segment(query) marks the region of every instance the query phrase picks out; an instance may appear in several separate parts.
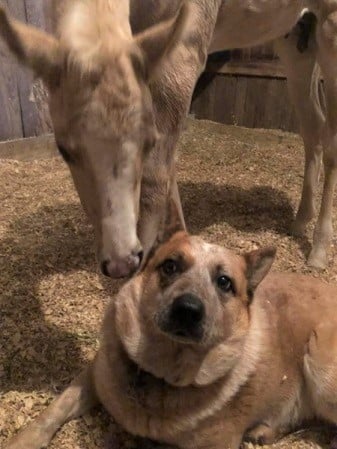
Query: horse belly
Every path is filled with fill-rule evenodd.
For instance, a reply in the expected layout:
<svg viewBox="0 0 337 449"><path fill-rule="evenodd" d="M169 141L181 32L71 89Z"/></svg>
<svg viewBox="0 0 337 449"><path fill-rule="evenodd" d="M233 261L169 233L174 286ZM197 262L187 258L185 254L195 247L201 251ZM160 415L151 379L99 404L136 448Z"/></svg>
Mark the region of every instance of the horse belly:
<svg viewBox="0 0 337 449"><path fill-rule="evenodd" d="M275 39L288 33L295 25L301 16L304 8L304 1L298 0L224 0L220 9L209 52L229 49L250 47L255 45L259 45Z"/></svg>

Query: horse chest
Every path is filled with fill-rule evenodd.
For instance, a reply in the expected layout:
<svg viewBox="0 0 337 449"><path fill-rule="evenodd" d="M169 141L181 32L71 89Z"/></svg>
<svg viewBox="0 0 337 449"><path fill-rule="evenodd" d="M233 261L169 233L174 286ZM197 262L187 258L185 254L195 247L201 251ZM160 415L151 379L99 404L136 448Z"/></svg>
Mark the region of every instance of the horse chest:
<svg viewBox="0 0 337 449"><path fill-rule="evenodd" d="M284 35L296 24L301 15L306 3L304 0L224 0L220 10L211 45L210 52L227 49L248 47L264 43Z"/></svg>

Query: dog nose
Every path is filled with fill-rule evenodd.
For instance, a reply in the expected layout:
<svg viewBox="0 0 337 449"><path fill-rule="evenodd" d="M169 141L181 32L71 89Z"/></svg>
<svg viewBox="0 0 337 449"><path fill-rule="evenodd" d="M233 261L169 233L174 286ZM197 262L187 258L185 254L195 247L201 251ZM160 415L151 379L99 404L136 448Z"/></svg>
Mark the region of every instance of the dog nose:
<svg viewBox="0 0 337 449"><path fill-rule="evenodd" d="M196 296L192 294L183 294L175 299L171 307L169 314L169 331L177 336L192 337L197 338L201 337L202 332L202 328L201 324L205 315L205 307L201 300Z"/></svg>
<svg viewBox="0 0 337 449"><path fill-rule="evenodd" d="M136 254L132 254L125 258L120 260L113 260L105 259L101 264L101 270L104 275L116 279L121 278L128 277L134 274L138 268L139 268L143 258L143 251L140 251Z"/></svg>

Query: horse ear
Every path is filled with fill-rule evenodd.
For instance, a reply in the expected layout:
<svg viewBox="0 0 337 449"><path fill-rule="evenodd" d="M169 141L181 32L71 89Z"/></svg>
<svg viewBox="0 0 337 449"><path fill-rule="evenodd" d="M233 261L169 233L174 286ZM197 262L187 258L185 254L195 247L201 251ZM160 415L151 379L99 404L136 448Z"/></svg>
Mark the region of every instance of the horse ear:
<svg viewBox="0 0 337 449"><path fill-rule="evenodd" d="M163 244L169 240L173 235L181 231L186 231L185 222L182 213L180 210L171 194L170 194L166 202L166 210L165 217L161 224L155 240L152 246L143 262L142 267L144 268L152 258L156 252L159 246Z"/></svg>
<svg viewBox="0 0 337 449"><path fill-rule="evenodd" d="M181 7L178 13L174 18L155 25L136 35L135 40L138 45L142 50L146 57L147 69L150 77L160 64L164 56L170 52L176 45L179 41L186 27L187 20L189 15L190 7L186 1Z"/></svg>
<svg viewBox="0 0 337 449"><path fill-rule="evenodd" d="M6 43L13 54L17 57L20 62L33 70L36 76L40 77L49 86L58 82L62 65L62 61L61 52L58 40L49 34L20 22L9 18L3 7L0 6L0 35Z"/></svg>
<svg viewBox="0 0 337 449"><path fill-rule="evenodd" d="M172 195L170 195L167 201L166 214L165 221L162 228L159 233L157 241L159 245L167 241L176 233L180 231L186 231L186 227L185 224L184 219Z"/></svg>

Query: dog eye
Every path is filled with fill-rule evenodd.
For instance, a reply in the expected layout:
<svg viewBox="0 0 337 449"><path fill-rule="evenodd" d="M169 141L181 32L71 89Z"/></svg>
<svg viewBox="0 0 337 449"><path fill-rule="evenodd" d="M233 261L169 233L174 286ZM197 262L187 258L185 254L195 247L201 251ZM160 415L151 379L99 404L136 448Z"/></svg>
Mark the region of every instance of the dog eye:
<svg viewBox="0 0 337 449"><path fill-rule="evenodd" d="M172 259L168 259L164 261L161 267L163 273L168 276L172 276L174 274L178 271L178 266L177 262Z"/></svg>
<svg viewBox="0 0 337 449"><path fill-rule="evenodd" d="M233 285L231 280L228 276L224 275L223 275L217 278L217 284L220 289L225 292L234 291Z"/></svg>

